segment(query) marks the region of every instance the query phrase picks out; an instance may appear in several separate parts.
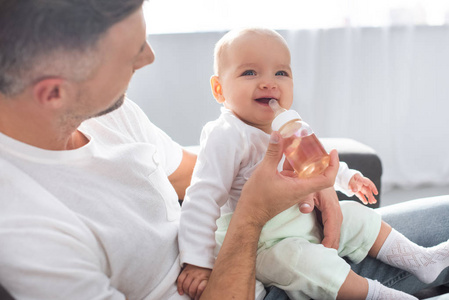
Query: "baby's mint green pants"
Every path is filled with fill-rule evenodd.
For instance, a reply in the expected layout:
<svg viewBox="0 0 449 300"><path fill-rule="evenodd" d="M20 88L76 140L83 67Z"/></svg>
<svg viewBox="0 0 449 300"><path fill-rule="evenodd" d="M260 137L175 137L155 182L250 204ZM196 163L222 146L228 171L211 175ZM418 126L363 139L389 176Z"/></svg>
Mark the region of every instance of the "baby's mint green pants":
<svg viewBox="0 0 449 300"><path fill-rule="evenodd" d="M335 299L340 288L350 271L350 266L342 257L350 259L353 263L358 263L366 257L377 237L380 229L381 217L373 210L353 201L340 201L343 218L341 230L339 250L327 248L320 244L323 237L322 228L316 217L315 213L307 214L302 214L296 205L278 215L268 222L264 227L259 241L256 264L256 278L267 286L276 286L286 291L290 299ZM232 214L228 214L221 217L217 222L218 228L216 234L217 243L219 248L224 239Z"/></svg>

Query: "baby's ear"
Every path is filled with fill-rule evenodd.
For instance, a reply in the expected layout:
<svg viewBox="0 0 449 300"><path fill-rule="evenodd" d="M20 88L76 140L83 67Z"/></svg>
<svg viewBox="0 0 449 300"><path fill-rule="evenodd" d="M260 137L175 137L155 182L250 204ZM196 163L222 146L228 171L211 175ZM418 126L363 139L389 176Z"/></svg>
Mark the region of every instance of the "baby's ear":
<svg viewBox="0 0 449 300"><path fill-rule="evenodd" d="M222 92L222 87L218 76L214 75L213 75L210 80L212 92L214 96L214 97L218 103L222 103L226 100L225 99Z"/></svg>

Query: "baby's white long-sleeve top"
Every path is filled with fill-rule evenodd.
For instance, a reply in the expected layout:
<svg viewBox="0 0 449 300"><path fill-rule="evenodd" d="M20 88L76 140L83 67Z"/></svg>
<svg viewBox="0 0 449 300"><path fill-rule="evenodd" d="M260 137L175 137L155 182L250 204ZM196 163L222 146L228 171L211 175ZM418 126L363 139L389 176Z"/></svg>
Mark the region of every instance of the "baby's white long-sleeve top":
<svg viewBox="0 0 449 300"><path fill-rule="evenodd" d="M223 214L229 213L234 211L244 184L248 180L255 168L265 155L269 141L270 135L257 128L246 124L235 116L230 109L222 108L220 118L206 124L201 133L200 148L196 165L193 172L191 184L187 190L182 209L179 234L180 260L181 265L186 263L206 268L212 268L215 261L214 251L216 244L215 240L216 220ZM343 192L349 196L353 195L348 186L349 181L357 171L349 169L346 163L340 161L340 168L336 179L335 188ZM281 160L280 169L283 165Z"/></svg>

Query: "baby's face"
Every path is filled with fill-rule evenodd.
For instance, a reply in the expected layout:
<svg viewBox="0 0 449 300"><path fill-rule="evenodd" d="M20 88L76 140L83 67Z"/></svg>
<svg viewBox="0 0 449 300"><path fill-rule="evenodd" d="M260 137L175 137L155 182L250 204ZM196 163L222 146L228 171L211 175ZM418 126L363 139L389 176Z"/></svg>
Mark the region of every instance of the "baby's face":
<svg viewBox="0 0 449 300"><path fill-rule="evenodd" d="M283 108L290 109L293 99L293 86L292 73L290 65L290 53L288 48L278 37L259 33L246 33L232 42L223 54L221 63L222 69L220 77L226 107L230 109L243 121L268 133L271 133L271 122L275 115L267 103L271 99L276 99Z"/></svg>

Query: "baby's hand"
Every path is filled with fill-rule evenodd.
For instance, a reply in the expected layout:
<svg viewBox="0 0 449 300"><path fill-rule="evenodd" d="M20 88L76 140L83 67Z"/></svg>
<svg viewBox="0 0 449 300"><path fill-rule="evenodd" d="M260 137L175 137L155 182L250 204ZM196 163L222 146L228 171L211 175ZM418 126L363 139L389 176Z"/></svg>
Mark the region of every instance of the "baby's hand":
<svg viewBox="0 0 449 300"><path fill-rule="evenodd" d="M349 187L362 202L364 204L375 204L377 201L373 195L378 195L378 191L374 183L369 179L357 173L353 176L349 182Z"/></svg>
<svg viewBox="0 0 449 300"><path fill-rule="evenodd" d="M210 269L199 267L194 265L186 264L178 277L177 282L177 286L178 292L181 296L185 293L190 296L190 298L195 300L199 299L207 284L212 270Z"/></svg>

